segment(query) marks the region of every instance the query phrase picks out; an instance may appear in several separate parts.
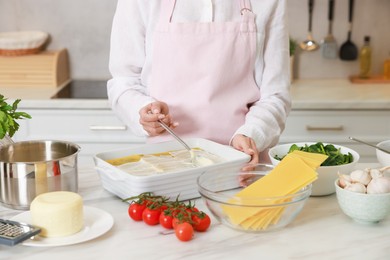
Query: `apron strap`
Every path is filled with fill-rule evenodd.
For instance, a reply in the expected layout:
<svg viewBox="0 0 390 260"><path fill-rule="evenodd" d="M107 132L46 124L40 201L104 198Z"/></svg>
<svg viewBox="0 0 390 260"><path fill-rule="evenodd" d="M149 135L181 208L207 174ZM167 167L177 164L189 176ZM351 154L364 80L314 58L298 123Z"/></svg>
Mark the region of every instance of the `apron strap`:
<svg viewBox="0 0 390 260"><path fill-rule="evenodd" d="M170 23L172 18L176 3L176 0L161 0L160 7L160 9L161 7L159 20L160 24L165 24ZM254 20L254 14L253 14L250 0L238 0L240 7L240 12L242 16L243 14L243 20L246 21Z"/></svg>
<svg viewBox="0 0 390 260"><path fill-rule="evenodd" d="M239 0L240 8L240 12L242 16L245 12L252 12L252 10L250 0Z"/></svg>
<svg viewBox="0 0 390 260"><path fill-rule="evenodd" d="M166 24L171 22L172 17L176 2L176 0L161 0L160 7L160 15L159 20L160 24Z"/></svg>
<svg viewBox="0 0 390 260"><path fill-rule="evenodd" d="M255 31L256 31L255 24L255 17L256 17L252 10L251 4L250 0L237 0L239 1L240 9L240 13L242 17L241 30L242 32Z"/></svg>

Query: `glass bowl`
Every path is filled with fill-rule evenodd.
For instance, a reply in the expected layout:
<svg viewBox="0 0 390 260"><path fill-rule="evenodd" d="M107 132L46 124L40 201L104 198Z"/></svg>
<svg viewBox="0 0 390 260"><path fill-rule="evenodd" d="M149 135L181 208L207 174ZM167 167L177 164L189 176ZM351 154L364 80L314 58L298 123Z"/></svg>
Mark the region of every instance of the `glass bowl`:
<svg viewBox="0 0 390 260"><path fill-rule="evenodd" d="M311 193L311 184L305 187L296 193L290 195L278 197L258 197L254 196L242 198L235 195L247 186L269 173L274 167L273 165L263 164L250 165L249 164L234 167L228 166L215 168L205 172L198 177L197 182L199 192L206 205L215 218L224 225L240 231L256 233L276 230L282 228L291 223L302 210Z"/></svg>

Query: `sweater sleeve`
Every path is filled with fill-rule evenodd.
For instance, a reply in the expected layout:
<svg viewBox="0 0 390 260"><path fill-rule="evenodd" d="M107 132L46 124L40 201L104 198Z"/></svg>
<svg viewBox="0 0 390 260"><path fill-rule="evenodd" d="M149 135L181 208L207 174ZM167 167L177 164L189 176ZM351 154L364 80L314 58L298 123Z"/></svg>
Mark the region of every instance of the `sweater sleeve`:
<svg viewBox="0 0 390 260"><path fill-rule="evenodd" d="M246 116L245 123L237 130L235 134L242 134L253 138L259 151L263 151L268 148L273 146L278 143L279 138L285 127L285 122L291 109L290 86L289 53L286 5L286 0L274 1L274 6L270 10L268 21L257 21L259 34L257 43L264 46L258 46L257 62L256 60L255 73L256 81L259 86L260 95L260 99L250 107L250 109ZM253 11L260 13L260 10Z"/></svg>
<svg viewBox="0 0 390 260"><path fill-rule="evenodd" d="M146 26L139 8L138 0L118 0L116 11L114 15L111 34L110 48L109 69L112 77L107 84L108 97L110 105L115 114L125 123L135 135L141 136L145 136L146 134L139 122L139 110L147 104L153 102L153 98L149 96L146 86L142 85L141 80L141 76L143 65L145 61L145 44Z"/></svg>

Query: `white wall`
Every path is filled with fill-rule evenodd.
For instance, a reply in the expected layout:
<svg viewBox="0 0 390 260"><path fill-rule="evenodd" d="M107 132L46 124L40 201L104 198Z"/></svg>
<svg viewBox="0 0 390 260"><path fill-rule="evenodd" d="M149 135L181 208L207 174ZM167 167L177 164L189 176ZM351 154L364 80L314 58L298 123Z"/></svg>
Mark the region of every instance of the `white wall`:
<svg viewBox="0 0 390 260"><path fill-rule="evenodd" d="M116 0L0 0L0 31L25 30L41 30L47 32L51 35L51 42L48 49L54 49L67 48L69 52L71 65L71 74L73 79L107 79L111 76L108 71L109 41L112 19L116 6Z"/></svg>
<svg viewBox="0 0 390 260"><path fill-rule="evenodd" d="M109 41L112 18L116 5L116 0L0 0L0 31L27 30L37 29L50 33L52 40L48 49L68 48L71 61L72 77L76 79L106 79L110 77L108 70ZM363 42L364 35L370 35L372 39L373 52L373 71L381 74L383 61L390 50L390 0L355 0L354 23L352 37L352 41L360 47ZM328 60L321 57L320 50L312 53L299 52L296 62L295 76L301 78L343 78L356 73L358 69L358 62L347 62L339 60ZM290 35L299 42L306 38L308 25L308 10L307 6L308 0L288 0L290 28ZM336 0L335 18L333 31L339 46L346 40L348 27L347 17L348 11L348 0ZM328 0L315 0L313 27L313 34L316 41L321 41L327 33L328 24L327 19L327 10Z"/></svg>
<svg viewBox="0 0 390 260"><path fill-rule="evenodd" d="M363 39L365 35L371 36L371 40L373 51L372 67L373 73L378 74L383 73L383 63L386 57L389 57L390 49L390 0L355 0L355 4L353 20L352 41L360 48L363 44ZM342 78L358 72L359 64L357 61L351 62L339 60L341 59L332 60L322 58L320 50L313 52L302 52L298 53L297 70L295 70L295 76L301 78ZM308 0L289 0L289 8L290 33L292 37L300 42L306 39L308 27ZM348 26L348 0L335 0L335 9L333 29L333 34L337 42L339 47L347 40ZM328 29L328 0L315 0L313 16L313 36L315 40L319 42L327 35Z"/></svg>

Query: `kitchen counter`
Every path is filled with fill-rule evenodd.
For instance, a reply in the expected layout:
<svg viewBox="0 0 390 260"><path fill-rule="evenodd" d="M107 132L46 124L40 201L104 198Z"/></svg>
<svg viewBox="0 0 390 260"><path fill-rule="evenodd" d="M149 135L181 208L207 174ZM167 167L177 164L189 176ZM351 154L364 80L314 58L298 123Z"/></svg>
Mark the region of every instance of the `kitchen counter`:
<svg viewBox="0 0 390 260"><path fill-rule="evenodd" d="M105 234L93 240L78 244L59 247L30 247L19 244L13 247L0 245L0 259L80 259L165 259L333 259L389 259L390 253L390 245L387 240L390 235L390 218L374 225L367 225L356 223L342 213L338 206L335 195L320 197L310 197L303 210L291 224L282 230L260 234L252 234L239 232L217 224L216 219L212 218L213 224L206 233L195 233L194 239L188 242L180 242L172 235L162 235L158 232L164 229L160 226L148 226L141 222L134 222L127 215L128 204L123 202L103 189L98 176L94 169L80 167L79 172L79 192L83 197L85 205L102 209L109 213L113 216L115 223L112 229ZM0 207L0 218L9 218L22 212ZM201 200L196 200L196 204L199 209L208 212L205 206ZM357 168L377 167L377 164L359 164Z"/></svg>
<svg viewBox="0 0 390 260"><path fill-rule="evenodd" d="M351 110L390 110L390 84L354 84L347 80L343 79L317 79L313 80L309 79L303 80L295 80L292 85L291 89L292 101L292 106L293 110L301 110L312 109L325 110L342 109Z"/></svg>
<svg viewBox="0 0 390 260"><path fill-rule="evenodd" d="M343 109L350 110L390 110L390 84L352 84L348 79L305 79L294 81L291 87L292 101L292 110L310 110L314 109L321 110ZM22 101L19 106L21 108L47 108L92 109L107 109L109 106L107 99L50 99L60 90L53 88L44 88L32 87L28 88L1 88L1 94L10 99L20 98Z"/></svg>

